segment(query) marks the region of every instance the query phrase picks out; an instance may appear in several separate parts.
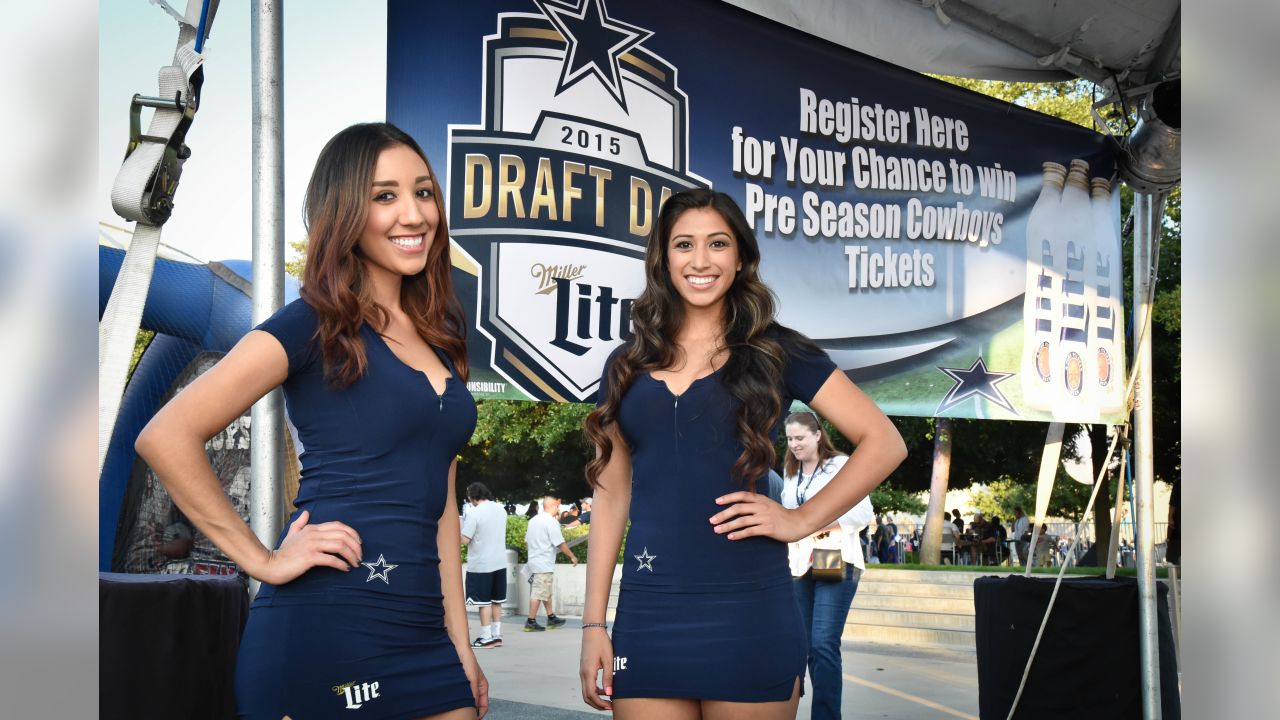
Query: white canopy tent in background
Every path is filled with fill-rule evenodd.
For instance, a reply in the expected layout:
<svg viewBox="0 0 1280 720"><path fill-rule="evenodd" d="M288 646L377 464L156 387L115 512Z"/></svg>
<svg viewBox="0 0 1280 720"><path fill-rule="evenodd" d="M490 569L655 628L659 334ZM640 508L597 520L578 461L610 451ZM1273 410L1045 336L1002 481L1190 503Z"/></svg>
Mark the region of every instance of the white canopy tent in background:
<svg viewBox="0 0 1280 720"><path fill-rule="evenodd" d="M1080 77L1112 90L1120 89L1131 102L1136 88L1180 73L1180 0L894 0L725 0L730 4L835 43L918 72L1007 81L1055 82Z"/></svg>

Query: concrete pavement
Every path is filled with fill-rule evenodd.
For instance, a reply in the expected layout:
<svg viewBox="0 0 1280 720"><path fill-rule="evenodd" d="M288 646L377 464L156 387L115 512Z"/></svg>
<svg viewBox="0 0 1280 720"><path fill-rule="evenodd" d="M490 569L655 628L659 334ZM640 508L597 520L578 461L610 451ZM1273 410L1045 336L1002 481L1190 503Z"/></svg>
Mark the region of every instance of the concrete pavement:
<svg viewBox="0 0 1280 720"><path fill-rule="evenodd" d="M967 650L907 648L880 644L845 641L842 648L845 679L841 714L847 720L890 718L897 720L960 718L977 720L978 698L975 654ZM609 717L604 713L593 710L581 701L577 672L581 632L579 620L570 618L564 628L538 633L523 633L524 617L506 617L503 624L504 647L475 651L491 685L491 719L549 720ZM802 698L798 718L809 718L809 699ZM475 635L474 615L471 629Z"/></svg>

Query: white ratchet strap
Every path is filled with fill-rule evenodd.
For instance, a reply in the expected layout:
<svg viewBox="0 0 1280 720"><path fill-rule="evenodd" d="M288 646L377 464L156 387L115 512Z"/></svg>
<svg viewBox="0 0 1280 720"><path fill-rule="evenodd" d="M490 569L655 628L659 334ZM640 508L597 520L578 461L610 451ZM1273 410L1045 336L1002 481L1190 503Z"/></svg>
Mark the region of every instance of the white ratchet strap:
<svg viewBox="0 0 1280 720"><path fill-rule="evenodd" d="M134 96L131 108L131 134L127 155L114 183L111 195L113 208L125 219L135 222L134 234L99 325L99 407L98 470L101 474L123 393L159 245L162 226L169 216L182 165L189 153L184 141L199 102L203 57L194 50L203 9L206 37L216 8L217 1L189 0L187 15L182 19L173 63L159 69L159 95L152 97ZM141 107L154 107L154 113L145 135L140 130Z"/></svg>

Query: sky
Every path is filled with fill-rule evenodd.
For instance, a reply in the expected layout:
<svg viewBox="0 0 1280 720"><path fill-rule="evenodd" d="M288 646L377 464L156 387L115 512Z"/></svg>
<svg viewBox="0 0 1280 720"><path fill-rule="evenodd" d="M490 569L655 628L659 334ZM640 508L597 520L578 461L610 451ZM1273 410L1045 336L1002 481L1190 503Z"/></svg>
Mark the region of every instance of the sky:
<svg viewBox="0 0 1280 720"><path fill-rule="evenodd" d="M334 133L355 122L385 120L386 1L309 0L305 3L284 3L285 242L303 239L302 201L310 171L322 146ZM251 258L251 62L249 2L222 2L204 50L205 74L201 104L186 140L193 154L184 165L173 213L162 234L163 243L204 261ZM171 61L177 38L177 23L160 7L147 0L104 0L99 8L98 178L95 205L99 227L118 237L120 233L106 226L132 227L111 208L110 191L122 161L128 134L128 110L132 94L155 95L158 69ZM182 0L169 1L179 12L186 7ZM151 114L144 112L144 130Z"/></svg>

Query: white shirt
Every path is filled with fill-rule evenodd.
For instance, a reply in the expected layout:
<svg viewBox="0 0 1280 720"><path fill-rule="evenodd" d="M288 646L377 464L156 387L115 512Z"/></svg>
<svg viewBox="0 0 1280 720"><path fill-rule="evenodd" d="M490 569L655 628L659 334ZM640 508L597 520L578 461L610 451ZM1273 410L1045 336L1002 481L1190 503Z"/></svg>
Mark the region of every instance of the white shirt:
<svg viewBox="0 0 1280 720"><path fill-rule="evenodd" d="M528 561L527 566L530 573L545 573L554 571L555 553L558 547L565 542L558 519L549 513L541 512L529 521L525 537L528 553Z"/></svg>
<svg viewBox="0 0 1280 720"><path fill-rule="evenodd" d="M467 572L478 573L491 572L506 568L506 550L505 543L507 514L500 505L493 501L483 500L476 505L469 507L463 519L461 535L470 539L467 558Z"/></svg>
<svg viewBox="0 0 1280 720"><path fill-rule="evenodd" d="M954 525L949 520L945 520L942 524L942 533L941 542L944 544L950 543L954 544L956 537L956 531Z"/></svg>
<svg viewBox="0 0 1280 720"><path fill-rule="evenodd" d="M1029 530L1029 521L1026 515L1016 518L1013 525L1013 540L1021 540L1023 534Z"/></svg>
<svg viewBox="0 0 1280 720"><path fill-rule="evenodd" d="M825 538L820 540L813 536L789 545L789 562L792 574L796 577L803 576L812 566L812 552L814 548L839 548L845 562L865 570L865 564L858 533L874 519L875 513L869 495L837 519L840 529L833 531ZM848 460L847 456L837 455L830 458L810 476L790 476L783 479L782 504L789 509L798 508L802 501L810 499L826 486Z"/></svg>

